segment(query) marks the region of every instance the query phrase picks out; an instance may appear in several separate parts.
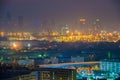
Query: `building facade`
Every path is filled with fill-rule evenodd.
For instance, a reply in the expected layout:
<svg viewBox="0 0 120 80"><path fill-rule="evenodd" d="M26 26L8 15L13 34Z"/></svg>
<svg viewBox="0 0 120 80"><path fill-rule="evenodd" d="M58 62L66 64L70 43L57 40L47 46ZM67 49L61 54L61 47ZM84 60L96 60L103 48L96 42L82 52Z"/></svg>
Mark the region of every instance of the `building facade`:
<svg viewBox="0 0 120 80"><path fill-rule="evenodd" d="M39 78L38 76L38 80L76 80L76 70L74 69L63 69L49 68L41 68L37 71L39 71L38 74Z"/></svg>
<svg viewBox="0 0 120 80"><path fill-rule="evenodd" d="M102 60L100 63L100 69L104 71L107 71L116 73L120 73L120 60Z"/></svg>

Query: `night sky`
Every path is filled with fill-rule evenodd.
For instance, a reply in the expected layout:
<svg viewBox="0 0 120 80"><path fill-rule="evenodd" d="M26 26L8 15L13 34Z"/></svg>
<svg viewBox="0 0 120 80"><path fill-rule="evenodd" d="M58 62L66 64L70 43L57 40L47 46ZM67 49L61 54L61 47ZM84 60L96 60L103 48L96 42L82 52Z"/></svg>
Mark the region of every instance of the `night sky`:
<svg viewBox="0 0 120 80"><path fill-rule="evenodd" d="M80 18L86 18L87 21L91 26L92 24L96 18L99 18L101 20L101 24L104 29L109 29L107 30L113 29L111 30L116 29L120 27L120 0L0 0L0 15L1 21L4 21L6 17L7 12L9 12L10 15L13 22L17 24L18 15L19 16L23 16L24 22L23 20L25 29L29 31L29 30L32 31L34 27L34 31L38 28L38 26L42 24L45 20L47 22L55 20L54 21L54 23L57 25L55 26L61 28L61 25L65 25L66 24L76 26L73 24L77 22L75 21L79 21ZM8 30L8 27L4 27L4 29ZM37 25L37 28L36 27Z"/></svg>

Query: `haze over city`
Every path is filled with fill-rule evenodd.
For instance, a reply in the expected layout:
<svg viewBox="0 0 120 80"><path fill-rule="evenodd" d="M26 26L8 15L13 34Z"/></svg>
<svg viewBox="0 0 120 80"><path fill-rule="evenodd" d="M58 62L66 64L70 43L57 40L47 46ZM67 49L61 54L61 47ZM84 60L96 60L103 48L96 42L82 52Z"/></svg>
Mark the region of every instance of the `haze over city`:
<svg viewBox="0 0 120 80"><path fill-rule="evenodd" d="M120 80L120 0L0 0L0 80Z"/></svg>
<svg viewBox="0 0 120 80"><path fill-rule="evenodd" d="M86 19L86 24L85 29L92 28L94 23L96 19L100 19L101 29L104 30L111 31L115 30L119 31L120 29L120 4L119 6L120 2L119 0L56 0L58 1L54 0L1 0L0 3L0 19L2 26L3 27L0 27L3 31L10 31L9 27L10 29L11 27L11 31L27 31L38 32L43 30L52 28L53 30L57 30L57 31L66 25L70 25L68 26L73 29L79 29L79 30L84 26L79 25L80 21L81 17L82 18ZM22 18L22 23L24 28L19 28L21 27L17 25L20 17ZM6 26L6 22L9 18L10 22L11 25L12 23L12 26ZM50 27L51 26L53 27Z"/></svg>

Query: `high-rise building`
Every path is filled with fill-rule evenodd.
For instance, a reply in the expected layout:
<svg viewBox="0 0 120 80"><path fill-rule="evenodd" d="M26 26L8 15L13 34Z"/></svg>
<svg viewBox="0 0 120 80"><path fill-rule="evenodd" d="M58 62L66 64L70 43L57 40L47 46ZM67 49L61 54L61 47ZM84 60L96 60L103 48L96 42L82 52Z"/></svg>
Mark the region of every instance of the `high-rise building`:
<svg viewBox="0 0 120 80"><path fill-rule="evenodd" d="M79 32L79 29L78 22L79 24L78 20L75 20L74 24L72 25L75 27L72 27L72 30L78 30Z"/></svg>
<svg viewBox="0 0 120 80"><path fill-rule="evenodd" d="M8 22L11 22L12 18L12 17L9 11L6 13L6 15Z"/></svg>
<svg viewBox="0 0 120 80"><path fill-rule="evenodd" d="M22 16L18 16L18 25L19 29L23 29L24 23L24 17Z"/></svg>
<svg viewBox="0 0 120 80"><path fill-rule="evenodd" d="M95 33L99 33L102 29L101 27L101 23L100 19L96 19L94 23L94 29L93 29Z"/></svg>
<svg viewBox="0 0 120 80"><path fill-rule="evenodd" d="M120 73L120 60L116 60L112 59L114 60L104 60L100 61L100 69L104 71L107 71L116 73Z"/></svg>
<svg viewBox="0 0 120 80"><path fill-rule="evenodd" d="M0 16L0 31L2 31L2 25L3 27L2 22L3 24L2 16Z"/></svg>
<svg viewBox="0 0 120 80"><path fill-rule="evenodd" d="M68 25L65 25L65 27L62 27L61 30L61 34L63 35L67 35L70 31L70 29Z"/></svg>
<svg viewBox="0 0 120 80"><path fill-rule="evenodd" d="M12 17L10 12L8 10L5 15L5 18L2 19L3 23L2 21L2 25L5 32L6 31L8 30L4 28L7 27L12 30L11 26L12 28Z"/></svg>
<svg viewBox="0 0 120 80"><path fill-rule="evenodd" d="M46 32L48 31L48 27L47 29L48 25L48 20L44 20L43 22L42 20L42 30Z"/></svg>
<svg viewBox="0 0 120 80"><path fill-rule="evenodd" d="M87 28L86 19L84 18L80 18L80 32L81 30L84 34Z"/></svg>

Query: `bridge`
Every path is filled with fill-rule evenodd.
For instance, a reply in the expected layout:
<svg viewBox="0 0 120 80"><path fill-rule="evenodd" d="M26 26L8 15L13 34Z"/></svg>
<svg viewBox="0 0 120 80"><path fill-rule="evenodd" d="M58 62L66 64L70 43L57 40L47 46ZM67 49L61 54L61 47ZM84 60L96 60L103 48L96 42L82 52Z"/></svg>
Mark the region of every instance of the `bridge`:
<svg viewBox="0 0 120 80"><path fill-rule="evenodd" d="M91 66L95 65L99 65L100 62L98 61L93 61L89 62L79 62L69 63L65 63L51 64L44 64L38 66L41 68L70 68L75 69L79 67Z"/></svg>

